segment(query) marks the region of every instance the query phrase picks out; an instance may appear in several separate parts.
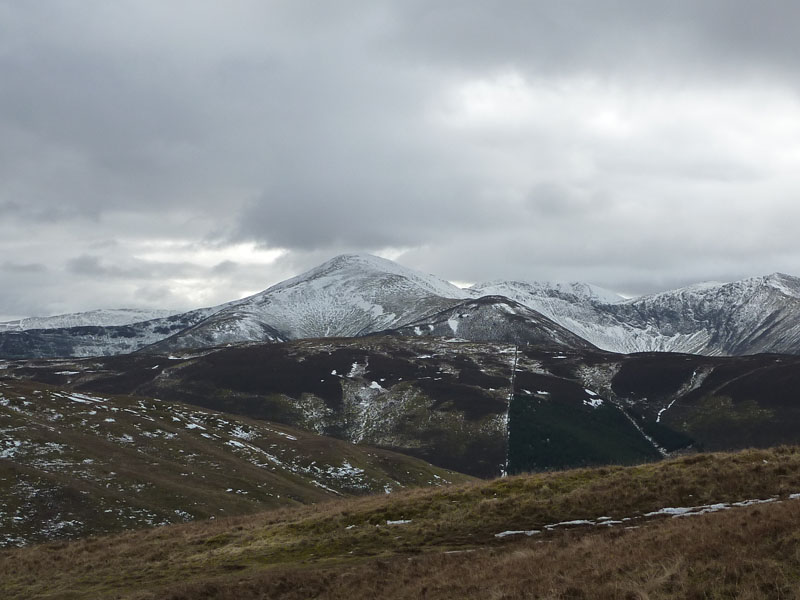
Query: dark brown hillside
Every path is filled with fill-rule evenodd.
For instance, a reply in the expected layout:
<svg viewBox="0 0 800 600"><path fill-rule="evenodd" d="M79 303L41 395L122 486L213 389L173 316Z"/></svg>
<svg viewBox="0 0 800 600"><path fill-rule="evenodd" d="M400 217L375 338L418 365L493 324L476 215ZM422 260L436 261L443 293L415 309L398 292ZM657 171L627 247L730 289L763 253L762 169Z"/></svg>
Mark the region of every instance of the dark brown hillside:
<svg viewBox="0 0 800 600"><path fill-rule="evenodd" d="M544 349L531 345L519 346L515 393L530 410L508 412L514 345L455 341L432 337L373 336L369 338L306 340L277 344L251 344L166 355L133 355L77 360L7 362L2 372L12 378L32 379L91 393L138 394L271 421L356 443L367 443L419 457L446 468L483 477L498 476L507 465L509 430L528 431L524 459L511 467L521 471L610 463L620 464L654 459L665 453L722 450L800 442L800 358L793 356L706 357L686 354L650 353L623 355L594 351ZM605 443L602 438L627 441L621 446ZM601 428L594 425L604 414L607 419ZM587 410L594 403L603 409Z"/></svg>

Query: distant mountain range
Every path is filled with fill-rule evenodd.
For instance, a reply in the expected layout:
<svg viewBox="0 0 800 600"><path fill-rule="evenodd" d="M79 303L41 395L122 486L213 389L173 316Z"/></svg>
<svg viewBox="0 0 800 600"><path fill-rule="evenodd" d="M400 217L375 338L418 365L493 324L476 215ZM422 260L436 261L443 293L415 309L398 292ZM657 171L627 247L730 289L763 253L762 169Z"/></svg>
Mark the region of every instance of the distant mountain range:
<svg viewBox="0 0 800 600"><path fill-rule="evenodd" d="M248 342L276 342L309 338L366 336L377 333L420 336L438 335L473 341L511 342L566 350L595 348L622 353L654 351L681 352L706 355L741 355L770 352L800 354L800 279L779 273L730 283L701 284L628 300L610 291L583 283L496 281L462 289L443 280L371 255L350 254L337 257L307 272L249 297L214 307L181 313L111 310L0 323L0 358L80 357L138 352L166 352Z"/></svg>

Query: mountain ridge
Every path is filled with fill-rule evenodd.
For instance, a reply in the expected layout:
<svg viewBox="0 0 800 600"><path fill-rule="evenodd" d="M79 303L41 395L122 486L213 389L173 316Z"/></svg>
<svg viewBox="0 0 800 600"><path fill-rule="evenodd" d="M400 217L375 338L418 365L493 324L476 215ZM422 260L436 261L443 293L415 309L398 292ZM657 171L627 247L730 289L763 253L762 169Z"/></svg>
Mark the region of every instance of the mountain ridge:
<svg viewBox="0 0 800 600"><path fill-rule="evenodd" d="M82 322L82 326L27 329L23 321L0 324L0 358L34 358L109 355L138 351L162 352L248 342L276 342L307 338L356 337L382 332L416 333L413 324L419 326L442 312L487 296L502 296L529 309L525 334L497 323L501 303L495 303L495 311L485 311L485 324L463 328L480 341L551 343L555 337L581 348L587 343L603 350L621 353L660 351L713 355L738 355L765 352L800 353L800 279L779 272L728 283L707 282L630 299L589 283L530 282L497 280L462 289L436 276L409 269L387 259L365 254L342 254L296 276L250 296L213 307L133 323L106 324L124 319L125 311L101 311L28 321L31 325ZM545 327L541 324L551 321L571 334ZM451 335L447 328L434 326L438 335ZM534 336L533 322L540 324ZM549 329L551 337L539 335Z"/></svg>

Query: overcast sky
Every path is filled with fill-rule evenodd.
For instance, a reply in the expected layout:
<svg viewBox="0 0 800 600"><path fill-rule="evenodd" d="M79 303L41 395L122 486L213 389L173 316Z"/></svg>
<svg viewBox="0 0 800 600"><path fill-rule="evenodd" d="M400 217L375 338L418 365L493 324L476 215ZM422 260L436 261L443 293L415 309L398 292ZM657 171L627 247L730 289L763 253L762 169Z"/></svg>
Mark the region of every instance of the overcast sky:
<svg viewBox="0 0 800 600"><path fill-rule="evenodd" d="M216 304L256 292L342 252L371 252L460 283L504 278L587 281L628 294L646 293L702 280L729 280L777 271L800 275L800 58L797 48L800 4L794 0L503 0L166 1L134 0L0 0L0 320L108 307L186 308Z"/></svg>

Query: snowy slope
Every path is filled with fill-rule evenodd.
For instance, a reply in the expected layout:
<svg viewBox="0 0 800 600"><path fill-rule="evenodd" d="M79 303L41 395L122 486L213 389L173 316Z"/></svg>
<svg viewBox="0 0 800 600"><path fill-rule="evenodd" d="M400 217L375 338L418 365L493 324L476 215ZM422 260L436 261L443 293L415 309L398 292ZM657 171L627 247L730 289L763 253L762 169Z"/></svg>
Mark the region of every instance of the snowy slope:
<svg viewBox="0 0 800 600"><path fill-rule="evenodd" d="M483 295L503 295L516 300L515 296L537 301L546 309L548 304L559 306L564 302L570 303L585 302L591 304L610 304L620 302L624 300L622 296L610 290L583 282L547 282L537 281L533 282L515 281L493 281L473 285L470 289L474 290Z"/></svg>
<svg viewBox="0 0 800 600"><path fill-rule="evenodd" d="M494 282L475 284L471 289L479 294L505 296L545 316L561 326L602 349L622 352L647 350L652 342L651 336L636 329L619 320L603 307L623 301L623 297L611 291L589 284L576 282L564 283L508 281L494 281Z"/></svg>
<svg viewBox="0 0 800 600"><path fill-rule="evenodd" d="M128 325L167 317L182 312L179 311L131 309L101 309L85 312L43 317L33 317L0 323L0 332L15 331L57 329L86 326L103 327Z"/></svg>
<svg viewBox="0 0 800 600"><path fill-rule="evenodd" d="M592 345L585 340L541 314L519 303L502 296L485 296L480 298L469 300L428 317L415 321L395 331L403 335L428 336L443 336L472 341L508 342L521 345L532 344L541 347L561 349L593 349Z"/></svg>
<svg viewBox="0 0 800 600"><path fill-rule="evenodd" d="M615 317L640 330L651 332L654 341L668 350L713 355L732 355L777 352L800 353L800 279L779 273L751 278L727 284L702 284L625 301L607 308Z"/></svg>
<svg viewBox="0 0 800 600"><path fill-rule="evenodd" d="M120 354L133 352L163 339L178 332L183 331L214 313L219 308L209 308L127 325L88 325L60 328L15 330L0 332L0 357L11 358L83 357Z"/></svg>
<svg viewBox="0 0 800 600"><path fill-rule="evenodd" d="M472 286L475 291L507 296L544 315L602 349L624 353L654 351L682 352L709 355L734 355L767 352L800 353L800 279L779 273L751 278L731 283L701 283L679 289L627 300L603 289L585 284L561 284L510 282L496 282Z"/></svg>
<svg viewBox="0 0 800 600"><path fill-rule="evenodd" d="M260 316L291 338L311 337L352 336L397 326L428 313L438 310L444 305L453 304L452 300L470 298L472 294L432 275L427 275L401 266L391 261L370 255L350 254L339 256L299 276L276 285L248 300L247 305L252 314Z"/></svg>
<svg viewBox="0 0 800 600"><path fill-rule="evenodd" d="M337 257L305 273L276 285L256 295L231 303L198 325L155 346L154 351L169 348L188 348L246 341L272 341L305 338L357 336L400 326L453 305L474 295L436 277L408 269L388 260L366 254L345 254Z"/></svg>

